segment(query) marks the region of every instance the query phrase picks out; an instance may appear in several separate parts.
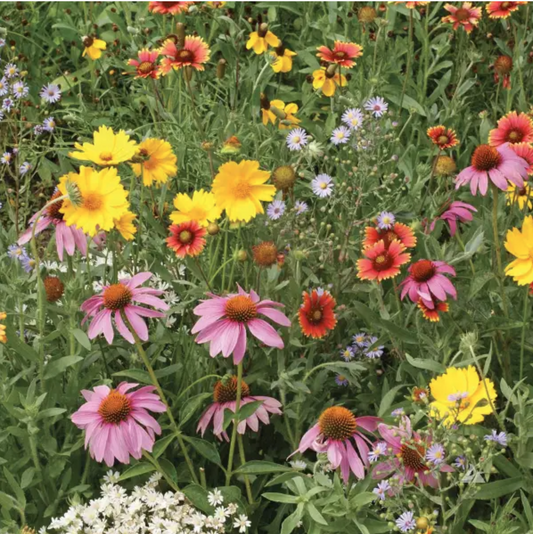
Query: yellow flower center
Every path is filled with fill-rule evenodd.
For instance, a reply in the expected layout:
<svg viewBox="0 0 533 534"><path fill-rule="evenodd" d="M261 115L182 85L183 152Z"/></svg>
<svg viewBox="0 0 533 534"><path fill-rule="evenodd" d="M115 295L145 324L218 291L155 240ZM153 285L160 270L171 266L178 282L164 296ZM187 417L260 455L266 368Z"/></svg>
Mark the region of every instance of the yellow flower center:
<svg viewBox="0 0 533 534"><path fill-rule="evenodd" d="M322 317L322 312L319 310L315 310L312 315L313 319L318 322Z"/></svg>
<svg viewBox="0 0 533 534"><path fill-rule="evenodd" d="M235 184L233 193L237 198L242 199L246 198L250 195L252 187L251 186L248 182L249 181L241 179Z"/></svg>
<svg viewBox="0 0 533 534"><path fill-rule="evenodd" d="M124 395L112 389L108 396L104 399L102 401L99 407L98 412L102 417L106 423L114 424L118 424L123 421L127 420L131 412L131 401Z"/></svg>
<svg viewBox="0 0 533 534"><path fill-rule="evenodd" d="M155 70L154 65L154 63L147 61L143 61L145 62L141 62L137 68L137 71L142 74L148 74Z"/></svg>
<svg viewBox="0 0 533 534"><path fill-rule="evenodd" d="M185 231L180 232L179 236L179 240L184 244L189 244L192 239L193 236L191 232L187 230L183 230Z"/></svg>
<svg viewBox="0 0 533 534"><path fill-rule="evenodd" d="M90 211L97 211L102 207L103 203L103 198L101 194L96 192L92 192L83 196L83 207Z"/></svg>
<svg viewBox="0 0 533 534"><path fill-rule="evenodd" d="M257 313L257 308L251 299L251 298L245 295L237 295L227 300L225 307L225 313L229 319L241 323L245 323L256 317Z"/></svg>
<svg viewBox="0 0 533 534"><path fill-rule="evenodd" d="M112 160L113 159L113 155L112 153L108 151L105 151L100 154L100 159L107 162Z"/></svg>
<svg viewBox="0 0 533 534"><path fill-rule="evenodd" d="M322 189L326 189L328 185L327 183L323 182L321 182L319 186Z"/></svg>
<svg viewBox="0 0 533 534"><path fill-rule="evenodd" d="M444 144L448 142L448 137L445 135L442 135L437 138L438 144Z"/></svg>
<svg viewBox="0 0 533 534"><path fill-rule="evenodd" d="M104 306L108 309L116 311L124 309L131 301L132 297L132 293L130 289L123 284L117 283L119 284L114 284L105 289L103 296L104 302Z"/></svg>

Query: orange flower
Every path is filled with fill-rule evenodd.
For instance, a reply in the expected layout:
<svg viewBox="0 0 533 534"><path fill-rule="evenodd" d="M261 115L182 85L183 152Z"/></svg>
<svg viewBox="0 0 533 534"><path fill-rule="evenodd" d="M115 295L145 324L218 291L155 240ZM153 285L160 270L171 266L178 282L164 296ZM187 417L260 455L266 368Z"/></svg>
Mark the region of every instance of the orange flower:
<svg viewBox="0 0 533 534"><path fill-rule="evenodd" d="M440 150L442 150L453 147L459 144L459 140L457 139L455 131L451 129L446 129L444 126L440 125L438 126L432 127L427 130L427 134L433 143L438 146Z"/></svg>
<svg viewBox="0 0 533 534"><path fill-rule="evenodd" d="M179 49L174 41L170 39L166 40L159 52L166 57L162 60L160 68L163 74L168 74L171 69L179 69L186 66L190 66L195 69L201 71L205 70L203 64L209 60L210 56L210 51L209 47L201 37L191 36L186 36L183 48Z"/></svg>
<svg viewBox="0 0 533 534"><path fill-rule="evenodd" d="M394 241L398 241L406 248L411 248L416 246L417 240L412 229L404 224L396 222L392 228L384 231L374 227L365 227L365 233L366 237L362 244L366 248L374 245L383 239L386 249Z"/></svg>
<svg viewBox="0 0 533 534"><path fill-rule="evenodd" d="M170 1L150 1L148 7L150 12L161 14L178 14L184 12L188 12L189 6L194 4L194 1L178 1L174 2Z"/></svg>
<svg viewBox="0 0 533 534"><path fill-rule="evenodd" d="M323 338L327 333L335 327L337 321L335 316L334 309L336 305L335 299L325 290L313 290L311 293L303 292L303 303L299 310L299 321L303 334L307 337L311 337L315 339Z"/></svg>
<svg viewBox="0 0 533 534"><path fill-rule="evenodd" d="M486 8L489 18L496 19L505 19L509 17L511 13L517 10L520 7L518 6L528 4L524 1L513 1L505 2L499 1L489 2Z"/></svg>
<svg viewBox="0 0 533 534"><path fill-rule="evenodd" d="M518 156L524 158L529 165L529 167L527 170L528 175L533 175L533 146L527 143L517 143L515 144L511 144L510 147Z"/></svg>
<svg viewBox="0 0 533 534"><path fill-rule="evenodd" d="M166 239L167 246L173 250L177 256L183 258L187 256L197 256L203 251L206 241L204 237L206 234L206 229L200 226L197 221L189 221L176 225L171 225L169 228L171 236Z"/></svg>
<svg viewBox="0 0 533 534"><path fill-rule="evenodd" d="M147 78L149 77L155 79L159 77L160 73L159 68L156 61L160 53L156 50L151 51L147 49L143 49L138 52L138 59L129 59L127 64L135 67L135 72L126 72L123 74L132 74L136 75L135 78Z"/></svg>
<svg viewBox="0 0 533 534"><path fill-rule="evenodd" d="M432 309L428 308L424 303L422 299L420 299L417 304L422 313L423 317L427 320L431 322L439 322L440 320L439 312L445 313L449 311L449 307L447 303L441 302L434 303L434 308Z"/></svg>
<svg viewBox="0 0 533 534"><path fill-rule="evenodd" d="M375 244L369 247L363 248L363 253L366 258L358 259L357 264L358 272L357 277L362 280L375 280L379 282L383 280L397 276L400 272L400 267L406 263L411 259L411 255L405 252L406 249L404 245L398 241L394 241L386 248L384 241L380 240Z"/></svg>
<svg viewBox="0 0 533 534"><path fill-rule="evenodd" d="M424 6L430 3L429 1L410 1L404 2L400 1L396 1L395 3L396 5L401 4L405 4L405 7L409 9L415 9L415 8L420 6Z"/></svg>
<svg viewBox="0 0 533 534"><path fill-rule="evenodd" d="M442 18L442 22L454 24L452 29L457 30L461 25L468 34L478 25L482 13L481 8L473 7L471 2L464 2L461 7L455 6L451 4L447 4L443 7L451 14Z"/></svg>
<svg viewBox="0 0 533 534"><path fill-rule="evenodd" d="M505 143L513 144L520 143L533 143L533 120L527 114L523 113L517 114L517 111L512 111L498 121L497 128L490 131L489 136L489 144L492 146L499 146Z"/></svg>
<svg viewBox="0 0 533 534"><path fill-rule="evenodd" d="M511 57L506 55L501 55L495 60L494 65L494 79L495 83L499 83L500 77L501 75L503 78L503 88L507 89L511 89L510 74L513 68L513 61Z"/></svg>
<svg viewBox="0 0 533 534"><path fill-rule="evenodd" d="M334 46L332 50L325 46L321 46L317 48L318 52L317 55L320 59L329 63L335 63L347 68L351 68L356 64L354 59L362 56L363 48L358 44L349 42L335 41Z"/></svg>

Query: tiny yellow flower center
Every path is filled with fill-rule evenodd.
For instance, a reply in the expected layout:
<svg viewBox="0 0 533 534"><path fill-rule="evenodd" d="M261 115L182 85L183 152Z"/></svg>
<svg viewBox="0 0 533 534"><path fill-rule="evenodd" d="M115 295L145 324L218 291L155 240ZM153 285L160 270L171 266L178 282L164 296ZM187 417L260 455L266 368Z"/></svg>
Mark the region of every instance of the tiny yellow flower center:
<svg viewBox="0 0 533 534"><path fill-rule="evenodd" d="M112 153L108 151L105 151L100 154L100 159L106 162L108 162L112 160L113 159L113 155Z"/></svg>
<svg viewBox="0 0 533 534"><path fill-rule="evenodd" d="M316 321L319 322L322 317L322 312L319 310L315 310L312 314L312 318Z"/></svg>
<svg viewBox="0 0 533 534"><path fill-rule="evenodd" d="M321 182L319 186L322 189L326 189L328 185L326 182Z"/></svg>
<svg viewBox="0 0 533 534"><path fill-rule="evenodd" d="M251 191L251 186L248 182L247 180L240 180L235 184L233 193L237 198L242 199L246 198L250 195Z"/></svg>
<svg viewBox="0 0 533 534"><path fill-rule="evenodd" d="M179 238L182 243L187 244L191 242L193 236L191 232L187 230L183 230L179 235Z"/></svg>
<svg viewBox="0 0 533 534"><path fill-rule="evenodd" d="M148 61L143 61L145 62L141 62L137 68L137 71L142 74L148 74L154 71L154 65L153 63Z"/></svg>
<svg viewBox="0 0 533 534"><path fill-rule="evenodd" d="M437 138L438 144L444 144L448 142L448 137L444 135L442 135Z"/></svg>
<svg viewBox="0 0 533 534"><path fill-rule="evenodd" d="M108 396L104 399L102 401L99 407L98 412L102 417L106 423L117 425L123 421L127 420L132 410L131 403L127 396L112 389Z"/></svg>
<svg viewBox="0 0 533 534"><path fill-rule="evenodd" d="M84 196L83 197L83 207L90 211L97 211L102 207L103 203L103 198L101 194L96 192L91 192Z"/></svg>
<svg viewBox="0 0 533 534"><path fill-rule="evenodd" d="M516 130L512 130L508 135L509 141L512 143L516 143L521 141L523 137L523 136L522 132Z"/></svg>

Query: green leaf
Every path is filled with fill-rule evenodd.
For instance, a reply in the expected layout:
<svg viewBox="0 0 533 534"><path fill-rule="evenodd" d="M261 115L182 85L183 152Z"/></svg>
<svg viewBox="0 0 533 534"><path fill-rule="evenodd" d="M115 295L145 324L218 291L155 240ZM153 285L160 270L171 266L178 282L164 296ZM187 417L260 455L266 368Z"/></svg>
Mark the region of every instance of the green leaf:
<svg viewBox="0 0 533 534"><path fill-rule="evenodd" d="M153 449L152 454L156 459L160 457L175 438L175 434L171 434L163 438L158 440L154 445Z"/></svg>
<svg viewBox="0 0 533 534"><path fill-rule="evenodd" d="M238 468L235 472L237 474L253 474L258 475L274 473L278 473L292 471L292 468L271 462L265 461L261 461L257 460L248 462Z"/></svg>
<svg viewBox="0 0 533 534"><path fill-rule="evenodd" d="M112 374L115 376L130 378L140 383L147 384L152 384L149 374L146 371L138 369L129 369L131 370L120 371Z"/></svg>
<svg viewBox="0 0 533 534"><path fill-rule="evenodd" d="M322 525L328 525L327 521L326 521L322 515L315 506L311 503L307 503L306 507L312 519L316 522Z"/></svg>
<svg viewBox="0 0 533 534"><path fill-rule="evenodd" d="M220 466L222 465L220 456L216 447L214 444L205 440L198 438L191 437L183 435L183 439L191 444L196 451L210 461Z"/></svg>
<svg viewBox="0 0 533 534"><path fill-rule="evenodd" d="M303 505L299 504L296 510L282 522L281 534L291 534L298 525L302 517L303 511Z"/></svg>
<svg viewBox="0 0 533 534"><path fill-rule="evenodd" d="M84 359L80 356L66 356L52 361L46 365L44 373L44 378L48 380L49 379L53 378L62 373L69 367L74 365Z"/></svg>
<svg viewBox="0 0 533 534"><path fill-rule="evenodd" d="M206 514L212 513L213 507L209 504L208 497L208 491L197 484L190 484L182 490L185 495L192 503L196 507Z"/></svg>
<svg viewBox="0 0 533 534"><path fill-rule="evenodd" d="M192 397L187 400L180 410L179 419L179 427L183 426L194 414L204 403L206 400L212 396L212 392L205 392L198 395Z"/></svg>
<svg viewBox="0 0 533 534"><path fill-rule="evenodd" d="M432 371L438 373L445 373L445 367L437 361L429 359L420 359L411 357L409 354L406 354L406 358L409 364L416 368Z"/></svg>
<svg viewBox="0 0 533 534"><path fill-rule="evenodd" d="M290 504L297 504L298 497L292 495L273 492L267 492L262 494L262 497L274 502Z"/></svg>
<svg viewBox="0 0 533 534"><path fill-rule="evenodd" d="M135 477L146 474L156 471L156 468L152 464L146 463L139 463L130 467L124 472L120 476L119 480L122 481Z"/></svg>
<svg viewBox="0 0 533 534"><path fill-rule="evenodd" d="M28 361L32 361L36 363L40 360L38 353L31 347L25 343L20 340L15 330L8 324L4 326L6 326L6 334L8 339L7 346L11 348L18 354Z"/></svg>
<svg viewBox="0 0 533 534"><path fill-rule="evenodd" d="M363 492L356 495L350 499L350 505L356 508L360 508L365 506L375 501L377 496L371 492Z"/></svg>
<svg viewBox="0 0 533 534"><path fill-rule="evenodd" d="M63 413L67 411L65 408L60 408L58 407L54 408L50 408L40 411L37 419L43 419L48 417L52 417L63 414Z"/></svg>
<svg viewBox="0 0 533 534"><path fill-rule="evenodd" d="M389 410L391 406L398 391L404 387L403 385L398 385L400 386L396 386L387 392L382 398L379 409L378 414L381 418Z"/></svg>
<svg viewBox="0 0 533 534"><path fill-rule="evenodd" d="M238 422L242 421L246 419L255 413L258 408L264 403L260 400L258 401L253 401L244 405L240 407L238 414Z"/></svg>
<svg viewBox="0 0 533 534"><path fill-rule="evenodd" d="M80 329L74 329L73 328L72 333L78 342L87 350L91 350L91 343L86 333Z"/></svg>
<svg viewBox="0 0 533 534"><path fill-rule="evenodd" d="M6 479L9 485L15 494L18 503L23 510L26 505L26 500L24 492L14 477L8 469L5 466L3 470Z"/></svg>
<svg viewBox="0 0 533 534"><path fill-rule="evenodd" d="M524 484L524 480L522 476L508 479L500 480L484 484L476 494L474 499L481 500L488 500L502 497L518 490L522 488Z"/></svg>

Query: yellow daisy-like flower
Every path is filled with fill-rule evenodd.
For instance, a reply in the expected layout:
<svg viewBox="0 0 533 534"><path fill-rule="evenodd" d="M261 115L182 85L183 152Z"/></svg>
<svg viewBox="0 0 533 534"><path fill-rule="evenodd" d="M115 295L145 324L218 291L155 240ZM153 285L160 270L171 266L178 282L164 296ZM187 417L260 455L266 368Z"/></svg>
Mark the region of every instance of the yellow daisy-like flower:
<svg viewBox="0 0 533 534"><path fill-rule="evenodd" d="M462 423L466 425L471 425L483 421L484 417L493 411L492 407L497 395L493 382L489 379L481 380L473 365L466 368L449 367L445 373L433 379L430 383L430 392L435 400L431 404L432 415L444 420L444 425L449 426L456 423Z"/></svg>
<svg viewBox="0 0 533 534"><path fill-rule="evenodd" d="M234 222L239 221L247 222L264 211L261 201L271 201L274 197L276 190L274 186L264 183L269 179L270 173L259 169L259 161L244 160L238 163L229 162L222 165L213 182L212 188L217 206L221 209L225 209L230 221Z"/></svg>
<svg viewBox="0 0 533 534"><path fill-rule="evenodd" d="M294 116L298 111L298 105L294 103L290 103L286 105L282 100L274 100L269 102L267 98L262 98L261 100L262 120L263 124L267 125L269 121L273 124L279 119L279 129L288 129L301 122L300 120Z"/></svg>
<svg viewBox="0 0 533 534"><path fill-rule="evenodd" d="M0 342L5 344L7 341L6 330L6 326L2 324L0 324ZM0 312L0 320L4 320L7 316L5 312Z"/></svg>
<svg viewBox="0 0 533 534"><path fill-rule="evenodd" d="M509 186L507 190L507 205L518 203L519 209L523 211L526 201L529 210L533 209L533 189L529 185L525 184L523 188L519 189L513 183L509 182Z"/></svg>
<svg viewBox="0 0 533 534"><path fill-rule="evenodd" d="M256 54L262 54L268 50L268 46L277 47L280 43L278 37L268 30L268 26L266 24L262 24L258 31L250 33L249 38L246 44L246 49L253 49Z"/></svg>
<svg viewBox="0 0 533 534"><path fill-rule="evenodd" d="M330 97L334 95L337 85L342 87L347 85L347 81L345 76L339 74L335 69L335 73L332 76L324 66L319 69L314 71L312 75L313 77L313 89L320 89L324 95Z"/></svg>
<svg viewBox="0 0 533 534"><path fill-rule="evenodd" d="M145 186L151 186L155 181L158 186L167 182L168 178L176 175L177 171L177 158L174 154L170 143L161 139L149 138L140 143L139 148L139 156L143 159L142 163L133 163L132 168L137 177L143 175L143 182Z"/></svg>
<svg viewBox="0 0 533 534"><path fill-rule="evenodd" d="M112 129L106 126L101 126L98 130L93 133L93 138L94 144L88 143L79 144L75 143L75 148L79 151L69 153L70 157L80 160L92 162L102 166L114 166L120 163L131 160L135 154L137 149L136 143L121 129L116 135Z"/></svg>
<svg viewBox="0 0 533 534"><path fill-rule="evenodd" d="M174 200L174 205L177 211L173 211L170 215L171 221L175 224L179 224L191 221L196 221L200 226L207 227L210 222L214 222L220 217L222 210L217 207L214 194L201 189L200 191L194 191L192 198L188 195L183 193L177 194Z"/></svg>
<svg viewBox="0 0 533 534"><path fill-rule="evenodd" d="M100 39L94 38L90 36L85 36L82 40L84 47L82 57L88 55L90 59L94 60L99 59L102 55L102 51L106 49L106 42Z"/></svg>
<svg viewBox="0 0 533 534"><path fill-rule="evenodd" d="M277 73L286 73L291 71L293 64L293 57L297 55L296 53L286 48L282 44L270 53L274 61L271 64L273 71Z"/></svg>
<svg viewBox="0 0 533 534"><path fill-rule="evenodd" d="M137 215L127 210L120 218L114 220L115 229L117 229L125 240L130 241L134 239L134 235L137 233L137 229L133 222L137 217Z"/></svg>
<svg viewBox="0 0 533 534"><path fill-rule="evenodd" d="M506 276L511 276L518 285L525 285L533 283L533 217L529 216L524 219L522 226L522 231L516 228L508 231L504 245L508 252L509 252L518 259L512 261L505 269Z"/></svg>
<svg viewBox="0 0 533 534"><path fill-rule="evenodd" d="M74 186L77 198L65 198L59 211L63 214L65 223L69 226L74 225L92 237L102 230L109 231L115 226L115 221L120 220L123 214L127 212L129 205L127 198L128 194L121 182L116 169L111 167L97 171L92 168L81 166L78 173L69 173L61 178L58 188L63 195L67 195L67 188L71 191Z"/></svg>

